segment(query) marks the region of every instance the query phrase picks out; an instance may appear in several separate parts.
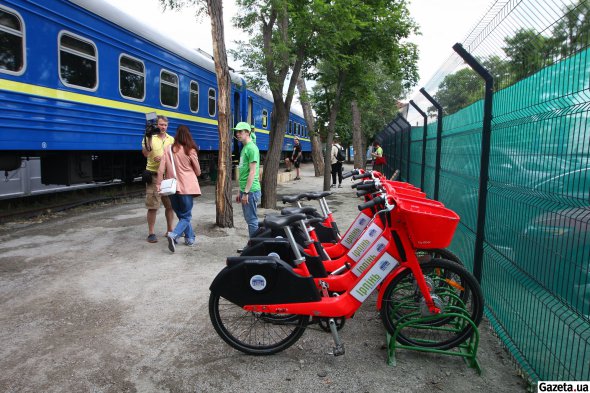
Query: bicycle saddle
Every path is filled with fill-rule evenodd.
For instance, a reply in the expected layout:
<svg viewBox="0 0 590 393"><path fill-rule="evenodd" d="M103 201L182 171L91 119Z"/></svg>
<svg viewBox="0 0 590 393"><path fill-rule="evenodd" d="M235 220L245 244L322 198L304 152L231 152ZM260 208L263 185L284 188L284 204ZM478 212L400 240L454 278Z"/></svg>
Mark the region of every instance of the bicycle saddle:
<svg viewBox="0 0 590 393"><path fill-rule="evenodd" d="M282 198L282 202L285 203L294 203L307 196L307 194L299 194L299 195L292 196L294 195L288 196L283 196Z"/></svg>
<svg viewBox="0 0 590 393"><path fill-rule="evenodd" d="M323 198L332 194L332 192L328 191L324 191L326 192L314 192L305 194L305 197L309 200L315 200Z"/></svg>
<svg viewBox="0 0 590 393"><path fill-rule="evenodd" d="M285 216L267 216L264 221L266 226L272 229L279 229L287 226L295 222L306 219L306 215L301 213L296 214Z"/></svg>
<svg viewBox="0 0 590 393"><path fill-rule="evenodd" d="M305 206L301 208L295 207L288 207L281 210L281 214L284 215L289 215L298 214L302 213L307 215L316 216L317 210L313 207L309 206Z"/></svg>

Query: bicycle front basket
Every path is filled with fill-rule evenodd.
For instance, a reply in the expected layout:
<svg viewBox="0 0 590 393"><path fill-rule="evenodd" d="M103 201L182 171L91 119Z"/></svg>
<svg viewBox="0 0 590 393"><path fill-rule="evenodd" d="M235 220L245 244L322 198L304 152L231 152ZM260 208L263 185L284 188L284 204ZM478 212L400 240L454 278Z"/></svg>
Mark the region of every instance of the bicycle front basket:
<svg viewBox="0 0 590 393"><path fill-rule="evenodd" d="M412 243L415 248L425 249L438 248L444 248L448 247L452 239L460 218L455 212L443 206L428 203L428 200L421 202L417 200L399 200L398 205L401 214L405 221L409 236Z"/></svg>

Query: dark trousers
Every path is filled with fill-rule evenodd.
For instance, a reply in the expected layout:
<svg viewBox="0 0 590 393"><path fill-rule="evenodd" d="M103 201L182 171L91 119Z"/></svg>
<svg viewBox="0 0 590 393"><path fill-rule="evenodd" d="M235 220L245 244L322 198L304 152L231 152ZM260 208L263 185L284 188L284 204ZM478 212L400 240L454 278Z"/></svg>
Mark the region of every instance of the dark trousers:
<svg viewBox="0 0 590 393"><path fill-rule="evenodd" d="M332 184L335 185L337 176L338 176L338 184L342 184L342 162L337 162L333 164L331 164Z"/></svg>

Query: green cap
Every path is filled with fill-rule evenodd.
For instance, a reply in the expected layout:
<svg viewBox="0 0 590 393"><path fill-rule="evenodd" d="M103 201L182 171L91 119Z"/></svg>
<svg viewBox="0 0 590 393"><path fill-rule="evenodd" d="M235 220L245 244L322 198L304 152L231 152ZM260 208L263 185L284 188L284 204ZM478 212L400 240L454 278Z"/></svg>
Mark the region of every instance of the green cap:
<svg viewBox="0 0 590 393"><path fill-rule="evenodd" d="M240 122L232 129L236 131L242 130L246 130L249 132L251 132L251 125L246 122Z"/></svg>

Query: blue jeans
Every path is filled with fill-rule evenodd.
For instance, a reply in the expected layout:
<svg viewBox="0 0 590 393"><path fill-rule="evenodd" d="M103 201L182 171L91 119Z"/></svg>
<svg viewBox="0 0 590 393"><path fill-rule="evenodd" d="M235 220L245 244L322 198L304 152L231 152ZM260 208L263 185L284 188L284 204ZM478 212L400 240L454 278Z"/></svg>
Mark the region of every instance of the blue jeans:
<svg viewBox="0 0 590 393"><path fill-rule="evenodd" d="M193 202L193 195L185 195L175 194L169 196L172 207L177 216L179 221L175 228L171 234L175 239L184 233L186 242L195 242L195 234L191 225Z"/></svg>
<svg viewBox="0 0 590 393"><path fill-rule="evenodd" d="M251 192L248 196L248 204L242 204L242 208L245 220L248 225L249 238L253 237L255 233L258 229L257 204L260 200L261 196L261 191L257 191L255 192ZM240 199L245 192L240 191Z"/></svg>

